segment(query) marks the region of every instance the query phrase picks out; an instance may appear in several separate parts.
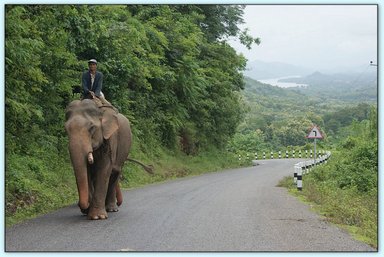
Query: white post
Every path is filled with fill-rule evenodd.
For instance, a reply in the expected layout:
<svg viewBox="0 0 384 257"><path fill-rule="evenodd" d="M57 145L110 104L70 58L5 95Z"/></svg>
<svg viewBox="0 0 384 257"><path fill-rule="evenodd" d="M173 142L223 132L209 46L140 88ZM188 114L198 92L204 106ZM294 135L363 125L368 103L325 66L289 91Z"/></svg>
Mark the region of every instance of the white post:
<svg viewBox="0 0 384 257"><path fill-rule="evenodd" d="M316 167L316 137L314 140L314 163Z"/></svg>
<svg viewBox="0 0 384 257"><path fill-rule="evenodd" d="M302 168L300 167L298 167L297 172L297 188L300 192L302 189Z"/></svg>

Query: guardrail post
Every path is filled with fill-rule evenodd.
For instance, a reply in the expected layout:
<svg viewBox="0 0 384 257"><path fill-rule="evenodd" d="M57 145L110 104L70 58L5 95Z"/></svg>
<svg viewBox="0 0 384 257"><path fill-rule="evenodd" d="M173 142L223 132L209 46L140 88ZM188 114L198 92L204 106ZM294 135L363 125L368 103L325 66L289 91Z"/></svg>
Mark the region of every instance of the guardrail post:
<svg viewBox="0 0 384 257"><path fill-rule="evenodd" d="M299 152L299 158L302 158L302 154L300 149Z"/></svg>
<svg viewBox="0 0 384 257"><path fill-rule="evenodd" d="M295 150L293 150L292 153L292 157L295 158Z"/></svg>
<svg viewBox="0 0 384 257"><path fill-rule="evenodd" d="M255 159L258 160L258 155L256 151L255 155Z"/></svg>
<svg viewBox="0 0 384 257"><path fill-rule="evenodd" d="M297 172L297 189L300 191L302 191L302 168L300 167L298 167Z"/></svg>
<svg viewBox="0 0 384 257"><path fill-rule="evenodd" d="M316 163L318 163L322 164L326 163L328 159L331 155L331 152L327 151L326 151L324 155L320 157L315 160L313 159L305 161L300 162L294 165L294 182L297 186L298 191L302 191L303 182L302 181L303 175L309 173L314 166L315 168ZM306 152L307 154L307 149Z"/></svg>
<svg viewBox="0 0 384 257"><path fill-rule="evenodd" d="M265 161L266 157L265 152L263 152L263 158Z"/></svg>
<svg viewBox="0 0 384 257"><path fill-rule="evenodd" d="M303 165L304 169L303 174L305 174L309 172L308 168L309 170L308 161L305 161L304 163L304 167Z"/></svg>
<svg viewBox="0 0 384 257"><path fill-rule="evenodd" d="M274 159L273 151L271 151L271 159Z"/></svg>

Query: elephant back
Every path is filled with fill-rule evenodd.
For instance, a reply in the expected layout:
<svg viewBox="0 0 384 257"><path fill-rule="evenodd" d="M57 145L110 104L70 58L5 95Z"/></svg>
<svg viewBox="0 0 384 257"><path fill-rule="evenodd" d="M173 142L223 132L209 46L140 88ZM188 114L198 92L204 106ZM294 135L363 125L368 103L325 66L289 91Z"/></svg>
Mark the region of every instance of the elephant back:
<svg viewBox="0 0 384 257"><path fill-rule="evenodd" d="M110 109L114 110L117 115L119 113L117 108L116 108L108 101L104 98L100 98L96 97L92 99L96 105L97 106L104 112L106 110Z"/></svg>

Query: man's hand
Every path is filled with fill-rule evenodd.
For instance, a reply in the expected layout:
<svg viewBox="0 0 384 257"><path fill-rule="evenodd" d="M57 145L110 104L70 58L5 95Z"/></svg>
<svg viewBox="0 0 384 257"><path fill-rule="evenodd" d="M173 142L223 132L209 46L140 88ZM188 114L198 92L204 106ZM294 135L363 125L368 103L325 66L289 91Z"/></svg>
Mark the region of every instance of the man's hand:
<svg viewBox="0 0 384 257"><path fill-rule="evenodd" d="M89 92L92 97L93 100L95 97L96 97L94 92L93 91L89 91Z"/></svg>

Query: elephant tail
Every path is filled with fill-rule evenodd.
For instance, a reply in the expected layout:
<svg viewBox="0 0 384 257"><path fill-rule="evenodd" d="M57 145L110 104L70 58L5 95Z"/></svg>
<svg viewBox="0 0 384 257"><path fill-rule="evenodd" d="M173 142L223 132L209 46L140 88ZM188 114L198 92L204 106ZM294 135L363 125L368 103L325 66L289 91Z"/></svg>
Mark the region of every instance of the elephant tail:
<svg viewBox="0 0 384 257"><path fill-rule="evenodd" d="M144 170L151 174L154 174L154 170L153 172L154 168L153 165L146 165L141 162L136 160L129 157L128 156L127 160L135 163L138 164L144 168Z"/></svg>

